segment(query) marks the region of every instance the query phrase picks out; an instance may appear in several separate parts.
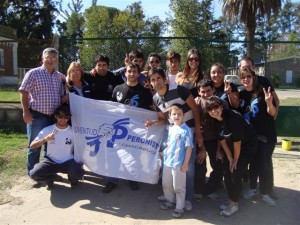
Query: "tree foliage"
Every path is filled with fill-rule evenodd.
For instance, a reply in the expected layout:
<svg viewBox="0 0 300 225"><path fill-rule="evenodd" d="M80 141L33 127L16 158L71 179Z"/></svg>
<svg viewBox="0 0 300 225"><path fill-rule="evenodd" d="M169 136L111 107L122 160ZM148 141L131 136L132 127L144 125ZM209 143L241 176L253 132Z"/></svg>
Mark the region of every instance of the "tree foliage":
<svg viewBox="0 0 300 225"><path fill-rule="evenodd" d="M254 54L254 41L256 26L257 25L256 20L257 18L266 17L268 21L272 16L277 15L281 7L282 0L270 0L266 1L262 0L222 0L223 4L223 12L230 20L239 22L245 24L246 36L245 40L248 41L247 46L247 55L253 58Z"/></svg>
<svg viewBox="0 0 300 225"><path fill-rule="evenodd" d="M18 49L18 59L19 67L31 67L37 65L39 62L39 54L41 54L43 48L50 46L53 43L48 40L53 38L53 29L55 22L56 2L53 0L8 0L2 0L0 3L0 23L5 26L13 28L17 30L17 36L19 40Z"/></svg>
<svg viewBox="0 0 300 225"><path fill-rule="evenodd" d="M39 39L48 39L53 37L53 33L52 31L54 24L55 19L54 15L56 11L56 2L52 0L38 0L40 1L32 0L3 0L0 4L0 20L1 24L12 28L16 29L18 38L30 39L34 38Z"/></svg>
<svg viewBox="0 0 300 225"><path fill-rule="evenodd" d="M147 18L146 20L140 1L128 6L125 10L121 11L115 8L102 6L98 6L94 5L86 10L84 14L85 22L84 26L85 30L83 37L85 39L97 39L99 40L84 40L80 48L80 57L85 67L92 67L95 55L99 53L103 53L108 55L112 58L117 59L111 66L113 68L123 66L125 53L130 51L133 49L141 49L146 55L150 50L162 51L163 44L154 40L143 39L138 37L161 36L165 24L157 17ZM128 39L124 37L133 37L133 39ZM102 39L100 41L99 38L106 38L106 40Z"/></svg>
<svg viewBox="0 0 300 225"><path fill-rule="evenodd" d="M298 34L294 31L290 33L287 39L287 41L294 42L296 43L283 44L279 43L272 45L272 47L268 55L269 60L281 59L291 57L298 56L299 58L300 54L300 39L299 34Z"/></svg>
<svg viewBox="0 0 300 225"><path fill-rule="evenodd" d="M187 39L181 39L173 41L173 48L182 54L184 62L188 49L194 48L198 49L204 57L202 57L202 68L207 68L214 62L218 61L227 64L226 59L230 59L230 46L227 44L216 42L214 41L220 40L229 39L228 30L224 26L227 22L223 19L214 19L211 7L212 1L210 0L204 0L200 2L196 0L170 0L170 8L172 12L168 19L172 29L171 34L175 37L187 37ZM223 56L226 55L226 58Z"/></svg>

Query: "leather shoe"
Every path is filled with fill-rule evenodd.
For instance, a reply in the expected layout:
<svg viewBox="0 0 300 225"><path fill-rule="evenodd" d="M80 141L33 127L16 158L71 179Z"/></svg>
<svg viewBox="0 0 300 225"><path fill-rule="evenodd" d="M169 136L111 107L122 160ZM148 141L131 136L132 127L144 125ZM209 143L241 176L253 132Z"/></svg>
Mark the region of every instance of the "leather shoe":
<svg viewBox="0 0 300 225"><path fill-rule="evenodd" d="M108 182L105 187L102 191L104 193L109 193L118 186L117 185L117 184L110 182Z"/></svg>

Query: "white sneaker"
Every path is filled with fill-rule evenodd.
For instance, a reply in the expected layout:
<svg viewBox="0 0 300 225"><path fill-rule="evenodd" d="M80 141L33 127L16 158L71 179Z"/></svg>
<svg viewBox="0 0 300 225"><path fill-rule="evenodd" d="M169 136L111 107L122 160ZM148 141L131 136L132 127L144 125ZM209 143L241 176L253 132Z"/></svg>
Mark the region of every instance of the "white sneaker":
<svg viewBox="0 0 300 225"><path fill-rule="evenodd" d="M191 211L192 209L192 205L191 201L185 201L185 205L184 210L187 211Z"/></svg>
<svg viewBox="0 0 300 225"><path fill-rule="evenodd" d="M248 191L243 194L243 198L247 200L251 199L257 195L257 190L255 189L249 189Z"/></svg>
<svg viewBox="0 0 300 225"><path fill-rule="evenodd" d="M268 195L262 195L262 200L269 206L276 206L276 202Z"/></svg>
<svg viewBox="0 0 300 225"><path fill-rule="evenodd" d="M157 199L160 201L166 201L166 199L164 195L160 195L162 196L158 196Z"/></svg>
<svg viewBox="0 0 300 225"><path fill-rule="evenodd" d="M225 209L220 212L220 215L228 217L232 215L238 211L238 205L232 205L230 206L229 206Z"/></svg>
<svg viewBox="0 0 300 225"><path fill-rule="evenodd" d="M221 211L226 209L228 206L228 202L227 204L223 204L219 206L219 208Z"/></svg>

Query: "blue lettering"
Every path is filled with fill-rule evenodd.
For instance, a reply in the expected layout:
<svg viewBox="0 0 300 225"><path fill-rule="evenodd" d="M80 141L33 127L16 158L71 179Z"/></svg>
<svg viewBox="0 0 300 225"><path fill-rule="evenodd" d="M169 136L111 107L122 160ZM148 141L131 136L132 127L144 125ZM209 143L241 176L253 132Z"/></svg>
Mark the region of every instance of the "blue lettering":
<svg viewBox="0 0 300 225"><path fill-rule="evenodd" d="M129 118L124 118L126 119L121 119L116 121L113 125L115 131L111 139L107 143L107 147L112 148L113 148L115 140L120 139L122 139L126 137L128 133L128 131L126 127L123 125L128 125L129 123Z"/></svg>

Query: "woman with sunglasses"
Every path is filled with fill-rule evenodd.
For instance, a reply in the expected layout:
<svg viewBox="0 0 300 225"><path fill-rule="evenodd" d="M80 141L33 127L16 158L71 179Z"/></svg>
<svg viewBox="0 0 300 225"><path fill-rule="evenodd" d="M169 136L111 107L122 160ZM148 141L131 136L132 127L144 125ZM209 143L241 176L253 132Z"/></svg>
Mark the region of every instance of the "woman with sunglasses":
<svg viewBox="0 0 300 225"><path fill-rule="evenodd" d="M249 173L250 177L250 190L242 196L246 199L251 199L257 195L257 179L259 176L259 188L262 199L268 206L275 206L276 202L268 195L271 193L273 184L271 167L272 156L277 140L275 121L275 116L277 111L270 87L266 91L266 88L262 88L257 82L257 76L252 68L245 68L239 72L240 80L245 89L240 92L240 104L239 111L243 114L245 119L252 125L256 131L258 142L258 148L254 159L250 163Z"/></svg>
<svg viewBox="0 0 300 225"><path fill-rule="evenodd" d="M196 49L190 49L188 52L186 62L183 71L178 73L176 76L175 82L180 85L184 86L189 89L194 98L198 96L197 85L196 85L203 77L201 69L201 57L200 52Z"/></svg>
<svg viewBox="0 0 300 225"><path fill-rule="evenodd" d="M235 84L231 83L233 82L224 81L225 69L223 65L219 63L215 63L210 67L209 74L210 78L214 83L215 91L215 95L226 101L227 101L229 106L234 109L238 108L239 104L239 95L238 90Z"/></svg>
<svg viewBox="0 0 300 225"><path fill-rule="evenodd" d="M212 125L216 127L216 134L218 134L220 143L226 157L223 158L223 165L225 184L229 199L228 203L220 206L220 214L223 216L230 216L238 211L238 204L242 189L242 176L252 158L254 157L257 147L256 148L257 143L255 131L253 127L245 121L245 119L238 112L223 108L223 102L218 96L210 96L205 103L205 109L206 111L212 119Z"/></svg>

